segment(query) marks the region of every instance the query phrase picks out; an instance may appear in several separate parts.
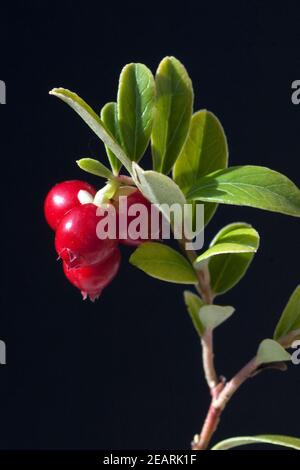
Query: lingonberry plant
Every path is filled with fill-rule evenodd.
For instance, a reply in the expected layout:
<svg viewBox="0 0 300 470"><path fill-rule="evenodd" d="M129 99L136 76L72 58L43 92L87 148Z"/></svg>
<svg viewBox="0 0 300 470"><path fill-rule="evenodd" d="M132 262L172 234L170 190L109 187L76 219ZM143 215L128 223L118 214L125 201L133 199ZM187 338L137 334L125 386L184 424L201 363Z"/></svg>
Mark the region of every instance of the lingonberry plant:
<svg viewBox="0 0 300 470"><path fill-rule="evenodd" d="M97 210L106 206L115 208L120 212L120 195L128 195L129 207L137 200L145 204L149 212L151 204L166 205L191 203L194 209L204 203L204 222L206 226L215 214L218 204L231 204L251 207L300 217L300 190L286 176L265 167L249 165L228 167L228 148L224 130L215 115L207 110L193 111L193 92L192 83L183 65L175 57L166 57L160 62L155 78L145 65L137 63L127 64L121 72L116 102L106 104L99 115L75 93L63 88L55 88L50 93L65 102L76 112L104 143L111 169L98 160L87 158L76 161L81 169L107 180L105 185L97 192L85 182L65 182L52 189L46 199L45 213L50 226L56 230L55 244L58 254L63 260L63 267L66 277L87 296L94 300L114 277L119 268L120 256L117 238L104 239L97 237ZM287 351L300 335L300 285L292 294L271 338L264 339L258 346L256 355L228 382L216 372L214 364L213 341L214 329L230 318L234 311L234 307L219 305L219 296L234 287L245 274L259 246L259 234L251 225L242 222L228 224L215 235L208 248L199 253L187 248L184 237L179 242L179 249L175 250L159 239L159 226L155 243L149 233L143 238L132 238L130 234L123 234L120 241L136 247L129 262L149 275L161 280L195 286L195 292L185 290L184 298L187 309L202 345L204 373L211 396L211 404L201 431L193 439L192 450L212 449L219 450L257 442L268 443L300 449L300 439L278 435L265 435L230 438L210 447L211 439L225 407L238 389L247 379L270 367L286 369L286 362L292 358ZM138 164L151 141L153 170L146 171ZM169 221L174 231L175 219L169 216ZM161 209L164 217L169 215Z"/></svg>

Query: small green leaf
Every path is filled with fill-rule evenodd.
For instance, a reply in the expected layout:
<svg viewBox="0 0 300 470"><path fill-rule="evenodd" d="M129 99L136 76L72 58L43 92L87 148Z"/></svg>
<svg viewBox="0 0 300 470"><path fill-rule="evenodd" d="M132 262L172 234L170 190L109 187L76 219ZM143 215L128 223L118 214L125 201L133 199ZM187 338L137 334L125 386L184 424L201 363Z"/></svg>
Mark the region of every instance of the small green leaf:
<svg viewBox="0 0 300 470"><path fill-rule="evenodd" d="M143 155L149 143L150 139L153 121L155 101L155 84L153 76L151 72L145 65L137 63L132 63L125 66L122 71L120 76L117 105L118 105L118 115L120 132L124 148L129 158L133 161L139 161Z"/></svg>
<svg viewBox="0 0 300 470"><path fill-rule="evenodd" d="M291 334L291 341L293 341L300 338L300 332L296 330L300 330L300 284L295 290L291 296L283 312L275 330L274 335L274 340L279 340L287 335ZM291 333L295 332L295 336Z"/></svg>
<svg viewBox="0 0 300 470"><path fill-rule="evenodd" d="M158 279L170 282L182 284L197 284L197 277L195 272L189 262L179 253L168 246L159 243L149 242L145 242L139 246L131 256L130 259L131 264L137 267L149 275Z"/></svg>
<svg viewBox="0 0 300 470"><path fill-rule="evenodd" d="M119 125L117 113L117 104L113 102L105 104L101 111L101 117L102 121L111 134L114 138L117 143L121 146L121 141ZM121 161L118 159L108 146L105 146L108 157L113 171L115 175L118 175L122 165Z"/></svg>
<svg viewBox="0 0 300 470"><path fill-rule="evenodd" d="M221 235L219 234L212 242L210 248L200 255L199 255L195 261L195 265L205 260L217 255L227 254L250 253L254 253L257 251L258 243L258 234L252 227L248 226L238 226L235 224L231 225L231 229L229 230L227 225L227 229L224 234L224 228Z"/></svg>
<svg viewBox="0 0 300 470"><path fill-rule="evenodd" d="M204 305L200 308L199 315L200 321L203 326L205 330L212 330L224 322L233 314L235 310L232 306L228 306L208 305Z"/></svg>
<svg viewBox="0 0 300 470"><path fill-rule="evenodd" d="M286 351L279 343L271 339L264 339L260 344L257 353L256 357L256 361L260 364L265 364L273 362L287 361L291 360L291 356Z"/></svg>
<svg viewBox="0 0 300 470"><path fill-rule="evenodd" d="M187 199L221 203L228 204L249 206L299 217L300 215L300 191L294 183L285 176L277 172L264 167L256 166L239 166L217 171L207 176L200 178L187 194Z"/></svg>
<svg viewBox="0 0 300 470"><path fill-rule="evenodd" d="M202 336L205 330L205 329L200 320L199 313L200 309L204 304L201 298L197 295L189 291L185 291L184 294L184 298L187 309L192 321L195 328L200 337Z"/></svg>
<svg viewBox="0 0 300 470"><path fill-rule="evenodd" d="M133 162L133 177L136 184L143 193L152 203L173 205L171 204L175 203L183 205L187 202L182 192L176 183L169 177L155 171L144 171L140 166Z"/></svg>
<svg viewBox="0 0 300 470"><path fill-rule="evenodd" d="M112 173L107 167L97 160L89 158L83 158L81 159L76 161L77 165L83 170L87 172L95 175L101 177L109 179L113 179L114 177Z"/></svg>
<svg viewBox="0 0 300 470"><path fill-rule="evenodd" d="M197 258L197 263L209 258L209 263L208 265L210 274L212 291L217 295L224 293L236 285L245 274L259 245L259 235L255 229L248 224L240 222L229 224L219 231L212 241L208 250Z"/></svg>
<svg viewBox="0 0 300 470"><path fill-rule="evenodd" d="M259 435L257 436L243 436L224 440L215 445L211 450L226 450L240 446L251 444L256 444L260 443L269 444L291 448L298 450L300 450L300 439L291 436L273 435Z"/></svg>
<svg viewBox="0 0 300 470"><path fill-rule="evenodd" d="M220 122L214 114L206 110L202 110L193 114L188 136L181 152L173 168L173 176L175 181L186 194L197 181L201 177L220 169L226 168L228 164L228 146L224 130ZM209 222L216 210L217 204L206 202L204 205L204 211L205 225Z"/></svg>
<svg viewBox="0 0 300 470"><path fill-rule="evenodd" d="M145 197L154 204L164 205L166 206L162 206L161 211L168 222L174 223L173 222L170 217L170 208L173 204L177 204L183 208L186 200L181 190L170 177L154 171L144 171L140 166L133 162L133 177L136 184Z"/></svg>
<svg viewBox="0 0 300 470"><path fill-rule="evenodd" d="M156 110L151 138L152 142L153 168L157 171L168 174L175 162L182 149L188 133L192 114L193 100L193 92L192 83L183 65L175 57L165 57L159 65L156 75L156 85L157 93Z"/></svg>
<svg viewBox="0 0 300 470"><path fill-rule="evenodd" d="M128 158L123 150L101 120L100 118L90 106L75 93L69 90L62 88L55 88L48 93L59 98L71 107L86 123L104 143L116 156L120 160L130 174L131 172L131 162Z"/></svg>

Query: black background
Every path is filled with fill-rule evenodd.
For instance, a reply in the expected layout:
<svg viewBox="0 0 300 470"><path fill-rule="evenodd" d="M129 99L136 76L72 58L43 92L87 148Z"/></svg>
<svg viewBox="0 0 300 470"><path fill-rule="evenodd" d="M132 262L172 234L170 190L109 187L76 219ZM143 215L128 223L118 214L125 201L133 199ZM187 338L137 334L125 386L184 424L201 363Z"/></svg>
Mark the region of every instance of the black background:
<svg viewBox="0 0 300 470"><path fill-rule="evenodd" d="M186 65L195 86L195 109L207 108L216 113L224 125L229 142L231 164L255 164L269 166L284 173L300 185L300 108L291 103L291 82L299 77L300 38L299 9L296 2L218 2L201 1L178 4L142 2L119 5L115 2L17 2L1 4L0 31L0 78L7 84L7 105L0 107L1 203L1 293L0 336L7 344L7 366L0 366L0 448L5 449L187 449L194 433L199 431L208 403L208 395L202 375L199 343L183 304L182 287L153 280L127 263L130 250L124 250L120 274L96 304L82 301L80 295L64 278L53 247L53 234L44 221L42 209L44 196L54 183L71 178L86 178L75 165L75 160L86 155L105 160L104 147L79 118L66 106L47 94L53 86L63 86L75 91L97 110L116 97L118 76L122 66L132 61L145 63L154 71L164 55L175 55ZM216 332L216 361L218 370L228 378L255 353L259 340L270 337L288 297L299 281L299 220L253 209L222 206L206 231L206 242L226 223L243 220L253 224L261 234L261 248L246 276L237 287L219 299L219 303L236 306L236 315ZM300 367L290 366L288 372L269 371L250 381L238 393L225 412L214 440L239 435L270 433L300 435L299 420ZM97 184L97 178L87 177L90 182Z"/></svg>

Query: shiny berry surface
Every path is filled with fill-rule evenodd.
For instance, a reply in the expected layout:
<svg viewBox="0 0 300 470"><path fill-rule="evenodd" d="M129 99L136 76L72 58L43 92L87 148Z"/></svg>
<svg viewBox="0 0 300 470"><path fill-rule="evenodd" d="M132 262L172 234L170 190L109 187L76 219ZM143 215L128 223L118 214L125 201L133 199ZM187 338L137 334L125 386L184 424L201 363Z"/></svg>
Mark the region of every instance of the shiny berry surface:
<svg viewBox="0 0 300 470"><path fill-rule="evenodd" d="M102 291L115 277L119 269L121 257L119 249L117 247L106 261L81 268L68 268L67 264L64 261L63 266L64 274L71 283L80 290L84 299L88 297L93 301L99 297Z"/></svg>
<svg viewBox="0 0 300 470"><path fill-rule="evenodd" d="M141 192L137 189L127 196L127 226L125 230L120 229L120 233L119 242L125 245L132 246L137 246L146 241L151 240L151 202L145 198ZM139 212L137 212L137 215L128 215L128 211L133 204L142 204L146 208L147 212L147 222L148 231L147 229L148 234L147 238L141 238L133 239L128 231L131 222L135 220L135 218L139 216ZM116 200L115 205L117 211L120 215L123 210L123 206ZM157 237L158 240L161 227L161 218L160 223L156 231Z"/></svg>
<svg viewBox="0 0 300 470"><path fill-rule="evenodd" d="M98 223L102 220L103 216L96 215L97 207L93 204L83 204L72 209L64 216L57 229L55 239L55 247L59 257L63 259L69 267L83 267L103 261L111 255L119 242L115 239L106 238L102 240L98 237L96 232Z"/></svg>
<svg viewBox="0 0 300 470"><path fill-rule="evenodd" d="M77 180L71 180L56 184L49 192L46 197L44 205L44 212L46 220L50 227L54 230L56 230L58 225L66 213L73 208L80 205L77 195L80 190L84 190L87 191L94 196L96 194L96 190L89 184L83 181Z"/></svg>

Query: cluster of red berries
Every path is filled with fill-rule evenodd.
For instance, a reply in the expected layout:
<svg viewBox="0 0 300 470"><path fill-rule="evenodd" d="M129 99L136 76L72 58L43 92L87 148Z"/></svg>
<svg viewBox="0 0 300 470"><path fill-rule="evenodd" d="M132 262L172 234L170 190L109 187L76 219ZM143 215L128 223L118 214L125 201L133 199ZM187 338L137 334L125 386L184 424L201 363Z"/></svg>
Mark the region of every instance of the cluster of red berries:
<svg viewBox="0 0 300 470"><path fill-rule="evenodd" d="M118 246L119 242L129 245L138 245L146 240L142 239L133 240L128 235L122 239L110 238L101 239L97 235L97 225L103 216L97 214L98 207L93 202L82 204L78 197L79 191L84 191L89 194L92 202L96 193L95 188L83 181L74 180L60 183L54 186L47 195L44 206L45 217L49 225L55 232L55 248L59 257L63 262L63 270L68 280L81 291L84 299L88 297L93 301L99 297L103 289L111 282L118 272L121 257ZM145 205L150 217L151 204L135 187L127 197L127 212L132 204L141 203ZM119 211L118 194L109 203L113 204L117 212ZM129 221L133 218L127 215Z"/></svg>

